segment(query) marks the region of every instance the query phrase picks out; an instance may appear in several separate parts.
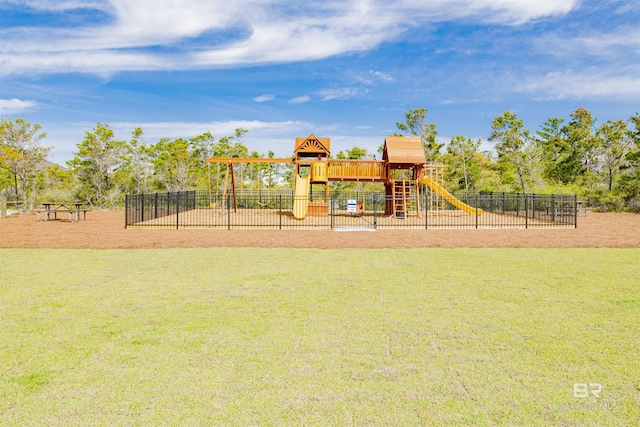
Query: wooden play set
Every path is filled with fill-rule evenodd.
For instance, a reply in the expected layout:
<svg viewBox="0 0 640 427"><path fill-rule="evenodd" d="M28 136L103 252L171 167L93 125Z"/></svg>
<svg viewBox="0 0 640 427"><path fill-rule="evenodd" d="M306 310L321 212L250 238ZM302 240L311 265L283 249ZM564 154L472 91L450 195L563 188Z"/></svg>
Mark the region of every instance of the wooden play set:
<svg viewBox="0 0 640 427"><path fill-rule="evenodd" d="M402 137L390 136L385 138L382 160L355 160L330 158L330 138L316 138L313 134L308 137L296 138L293 158L206 158L207 163L226 163L227 171L223 188L223 194L231 196L234 210L237 206L235 189L234 164L247 163L293 163L295 168L295 196L292 215L297 219L304 219L307 215L312 216L328 215L329 195L329 182L336 181L369 182L378 182L384 185L386 197L385 210L386 215L403 218L413 215L420 216L419 189L420 184L426 185L430 191L457 208L473 215L482 215L482 210L473 208L452 196L442 185L443 164L427 164L420 137ZM324 197L318 198L318 185L324 190ZM363 206L360 200L357 209L362 210ZM309 199L313 193L314 199ZM434 198L434 204L439 202Z"/></svg>

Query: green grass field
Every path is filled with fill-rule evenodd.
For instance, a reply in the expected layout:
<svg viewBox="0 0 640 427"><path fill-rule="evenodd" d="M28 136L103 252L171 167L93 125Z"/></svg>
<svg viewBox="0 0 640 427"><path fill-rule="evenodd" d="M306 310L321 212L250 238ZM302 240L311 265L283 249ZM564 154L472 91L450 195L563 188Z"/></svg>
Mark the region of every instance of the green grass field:
<svg viewBox="0 0 640 427"><path fill-rule="evenodd" d="M0 250L0 425L594 425L637 425L640 413L640 250L592 249L582 250L508 249L317 250L309 249L215 249L151 250Z"/></svg>

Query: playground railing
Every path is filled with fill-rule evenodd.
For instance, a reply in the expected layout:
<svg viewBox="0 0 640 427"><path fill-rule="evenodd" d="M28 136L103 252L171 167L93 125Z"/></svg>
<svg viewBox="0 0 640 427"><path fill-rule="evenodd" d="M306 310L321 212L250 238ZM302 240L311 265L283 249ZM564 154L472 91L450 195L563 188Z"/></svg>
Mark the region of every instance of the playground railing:
<svg viewBox="0 0 640 427"><path fill-rule="evenodd" d="M331 159L328 160L328 178L334 178L339 177L343 179L347 178L352 179L360 179L383 180L387 180L387 174L386 163L382 161L370 160Z"/></svg>
<svg viewBox="0 0 640 427"><path fill-rule="evenodd" d="M577 226L577 201L575 196L503 193L478 193L454 194L457 200L465 204L469 209L461 210L437 194L428 192L400 201L394 200L382 193L345 192L331 194L326 201L324 191L311 193L309 198L296 199L291 189L274 191L270 190L240 191L233 195L213 194L207 191L189 191L174 193L143 194L127 196L125 210L125 228L148 228L277 229L330 229L353 228L388 229L399 228L432 229L463 228L544 228ZM293 208L296 203L306 204L306 213L303 219L294 219Z"/></svg>

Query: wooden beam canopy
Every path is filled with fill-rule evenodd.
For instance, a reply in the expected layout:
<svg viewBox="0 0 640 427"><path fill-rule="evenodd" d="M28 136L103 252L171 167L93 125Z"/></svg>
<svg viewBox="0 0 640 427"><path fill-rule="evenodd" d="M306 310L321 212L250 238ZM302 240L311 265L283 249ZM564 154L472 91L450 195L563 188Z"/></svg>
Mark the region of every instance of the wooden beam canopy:
<svg viewBox="0 0 640 427"><path fill-rule="evenodd" d="M248 163L268 163L266 164L275 163L295 163L295 158L257 158L253 157L249 158L218 158L212 157L206 159L206 162L211 163L225 163L229 164Z"/></svg>

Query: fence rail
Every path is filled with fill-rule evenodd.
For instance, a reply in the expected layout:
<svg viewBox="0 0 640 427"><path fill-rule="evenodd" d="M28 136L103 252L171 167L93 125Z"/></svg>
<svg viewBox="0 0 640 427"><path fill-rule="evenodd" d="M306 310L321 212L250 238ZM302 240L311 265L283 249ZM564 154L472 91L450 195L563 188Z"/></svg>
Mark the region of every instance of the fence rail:
<svg viewBox="0 0 640 427"><path fill-rule="evenodd" d="M5 216L9 213L17 211L22 211L26 210L25 205L23 201L13 200L8 200L4 197L0 196L0 218Z"/></svg>
<svg viewBox="0 0 640 427"><path fill-rule="evenodd" d="M274 229L370 228L377 229L408 228L425 229L448 228L548 228L577 226L577 201L576 196L502 193L479 193L454 195L461 201L472 207L481 209L482 213L469 214L457 209L435 194L428 192L422 194L405 204L406 210L399 212L390 212L389 207L395 206L382 193L366 193L332 194L328 200L324 200L324 192L311 195L307 214L303 220L294 219L292 212L294 203L301 202L290 191L246 191L237 193L234 201L231 195L212 194L206 191L128 195L125 204L125 228L204 228L227 229L265 228Z"/></svg>

